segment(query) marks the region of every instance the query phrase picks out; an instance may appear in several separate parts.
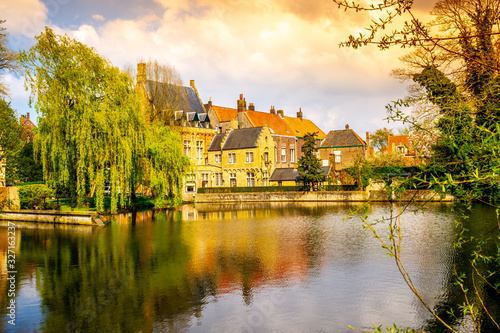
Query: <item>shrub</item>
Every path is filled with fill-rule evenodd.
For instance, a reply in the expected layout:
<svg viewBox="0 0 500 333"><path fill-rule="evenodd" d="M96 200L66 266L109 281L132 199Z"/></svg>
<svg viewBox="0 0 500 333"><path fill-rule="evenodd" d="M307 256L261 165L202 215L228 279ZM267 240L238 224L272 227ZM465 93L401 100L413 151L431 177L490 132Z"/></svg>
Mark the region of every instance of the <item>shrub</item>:
<svg viewBox="0 0 500 333"><path fill-rule="evenodd" d="M46 199L53 196L53 191L44 184L35 184L33 185L27 185L19 187L18 191L19 195L21 209L44 209Z"/></svg>

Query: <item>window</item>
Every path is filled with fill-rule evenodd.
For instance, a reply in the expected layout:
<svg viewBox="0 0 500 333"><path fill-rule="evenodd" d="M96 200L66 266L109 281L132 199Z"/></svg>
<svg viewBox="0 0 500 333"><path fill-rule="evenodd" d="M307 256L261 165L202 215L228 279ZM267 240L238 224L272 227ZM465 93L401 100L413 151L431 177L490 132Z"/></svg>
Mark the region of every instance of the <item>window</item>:
<svg viewBox="0 0 500 333"><path fill-rule="evenodd" d="M341 164L341 151L334 151L335 159L335 163L337 164Z"/></svg>
<svg viewBox="0 0 500 333"><path fill-rule="evenodd" d="M215 154L215 163L221 163L221 154Z"/></svg>
<svg viewBox="0 0 500 333"><path fill-rule="evenodd" d="M187 140L184 140L184 155L185 155L189 157L190 157L190 155L191 141Z"/></svg>
<svg viewBox="0 0 500 333"><path fill-rule="evenodd" d="M203 158L203 141L196 141L196 145L197 159L200 160Z"/></svg>
<svg viewBox="0 0 500 333"><path fill-rule="evenodd" d="M196 179L196 175L192 173L186 175L186 192L190 192L191 193L196 191L196 182L195 184Z"/></svg>
<svg viewBox="0 0 500 333"><path fill-rule="evenodd" d="M236 162L236 157L235 153L228 153L228 163L231 164L235 164Z"/></svg>
<svg viewBox="0 0 500 333"><path fill-rule="evenodd" d="M329 160L328 159L324 159L323 161L322 159L322 166L328 166L329 164Z"/></svg>
<svg viewBox="0 0 500 333"><path fill-rule="evenodd" d="M236 187L237 185L236 177L236 173L231 173L229 174L230 180L230 186L232 187Z"/></svg>
<svg viewBox="0 0 500 333"><path fill-rule="evenodd" d="M215 176L215 186L223 186L224 181L223 178L223 174L221 173L216 173Z"/></svg>
<svg viewBox="0 0 500 333"><path fill-rule="evenodd" d="M247 175L247 186L250 187L254 187L255 185L255 176L253 172L248 172Z"/></svg>
<svg viewBox="0 0 500 333"><path fill-rule="evenodd" d="M246 155L246 163L253 163L254 159L253 158L253 152L247 152Z"/></svg>
<svg viewBox="0 0 500 333"><path fill-rule="evenodd" d="M275 155L276 163L278 163L278 152L277 147L276 145L274 151L275 149Z"/></svg>
<svg viewBox="0 0 500 333"><path fill-rule="evenodd" d="M209 185L209 174L207 173L203 173L201 174L202 182L202 187L208 187Z"/></svg>
<svg viewBox="0 0 500 333"><path fill-rule="evenodd" d="M396 147L396 151L399 153L405 154L407 153L407 149L405 145L400 145Z"/></svg>
<svg viewBox="0 0 500 333"><path fill-rule="evenodd" d="M269 162L269 152L265 152L264 155L264 162L267 162L265 163Z"/></svg>
<svg viewBox="0 0 500 333"><path fill-rule="evenodd" d="M281 161L282 163L286 163L286 147L282 147L281 152Z"/></svg>
<svg viewBox="0 0 500 333"><path fill-rule="evenodd" d="M294 147L290 147L290 162L293 163L295 162L295 149Z"/></svg>

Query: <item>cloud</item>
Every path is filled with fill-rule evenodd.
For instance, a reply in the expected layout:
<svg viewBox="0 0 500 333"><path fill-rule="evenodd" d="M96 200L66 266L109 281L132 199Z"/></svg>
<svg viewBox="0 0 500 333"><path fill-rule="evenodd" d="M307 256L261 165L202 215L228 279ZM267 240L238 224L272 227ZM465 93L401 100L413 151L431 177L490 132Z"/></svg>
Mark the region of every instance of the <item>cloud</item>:
<svg viewBox="0 0 500 333"><path fill-rule="evenodd" d="M234 107L240 92L244 93L248 102L254 102L258 110L267 111L271 105L285 109L285 114L293 116L301 106L307 117L315 121L325 131L342 127L347 123L372 131L385 116L385 104L403 91L399 83L388 76L403 51L379 52L376 48L368 47L357 50L339 48L338 44L350 34L369 23L369 15L353 15L345 13L329 1L252 0L155 0L161 10L139 10L132 19L114 18L93 14L92 19L74 28L62 28L51 22L56 33L65 33L96 49L99 53L121 67L141 59L155 58L160 62L175 66L185 80L194 79L204 103L211 97L215 105ZM47 9L41 2L33 0L21 0L26 6L29 1L43 23L53 17L52 10L47 18ZM72 6L77 7L69 1L65 11ZM102 7L111 5L105 0Z"/></svg>
<svg viewBox="0 0 500 333"><path fill-rule="evenodd" d="M6 19L5 28L6 26L8 33L21 35L25 37L33 37L41 31L43 30L48 16L48 10L42 2L37 0L5 0L0 3L0 13L2 13L1 19Z"/></svg>

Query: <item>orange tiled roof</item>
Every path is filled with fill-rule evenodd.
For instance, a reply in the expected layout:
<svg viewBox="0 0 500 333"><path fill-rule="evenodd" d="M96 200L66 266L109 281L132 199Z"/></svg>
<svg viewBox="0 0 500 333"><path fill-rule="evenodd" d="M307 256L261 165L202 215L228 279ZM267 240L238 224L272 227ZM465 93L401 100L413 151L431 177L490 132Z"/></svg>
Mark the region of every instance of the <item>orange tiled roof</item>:
<svg viewBox="0 0 500 333"><path fill-rule="evenodd" d="M308 133L318 132L316 138L321 140L325 138L326 134L314 124L311 120L305 119L296 118L285 116L284 120L287 124L292 130L295 136L304 137Z"/></svg>
<svg viewBox="0 0 500 333"><path fill-rule="evenodd" d="M247 118L254 127L260 127L267 123L268 128L272 129L271 133L274 134L288 136L297 136L287 124L281 117L280 115L263 112L246 110L245 114Z"/></svg>
<svg viewBox="0 0 500 333"><path fill-rule="evenodd" d="M212 107L217 116L219 120L219 122L226 122L237 118L238 110L236 109L223 107L212 105Z"/></svg>

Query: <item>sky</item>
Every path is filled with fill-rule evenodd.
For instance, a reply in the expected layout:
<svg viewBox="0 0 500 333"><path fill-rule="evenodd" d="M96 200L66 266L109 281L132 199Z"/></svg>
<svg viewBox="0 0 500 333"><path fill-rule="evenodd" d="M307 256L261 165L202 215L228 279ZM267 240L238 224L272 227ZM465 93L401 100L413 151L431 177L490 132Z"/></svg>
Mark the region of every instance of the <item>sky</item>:
<svg viewBox="0 0 500 333"><path fill-rule="evenodd" d="M236 108L239 95L243 94L248 104L253 102L257 111L269 112L271 105L293 118L301 108L305 118L313 120L326 134L329 130L342 129L347 124L359 134L384 127L397 128L400 124L386 122L386 104L406 96L405 84L390 76L392 70L402 66L398 59L408 51L397 48L381 52L374 45L354 50L337 46L351 34L359 34L369 23L372 14L345 12L329 0L77 0L1 0L0 8L9 36L9 46L15 50L26 50L35 43L34 36L39 35L47 25L58 34L65 34L95 48L97 52L118 67L135 66L139 59L155 59L160 63L174 66L187 86L192 79L204 104L211 100L214 105ZM10 84L10 101L19 114L37 114L28 105L29 92L25 91L22 76L7 74L5 80ZM424 17L432 8L433 0L416 0L416 12Z"/></svg>

